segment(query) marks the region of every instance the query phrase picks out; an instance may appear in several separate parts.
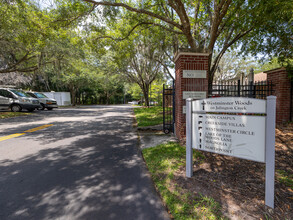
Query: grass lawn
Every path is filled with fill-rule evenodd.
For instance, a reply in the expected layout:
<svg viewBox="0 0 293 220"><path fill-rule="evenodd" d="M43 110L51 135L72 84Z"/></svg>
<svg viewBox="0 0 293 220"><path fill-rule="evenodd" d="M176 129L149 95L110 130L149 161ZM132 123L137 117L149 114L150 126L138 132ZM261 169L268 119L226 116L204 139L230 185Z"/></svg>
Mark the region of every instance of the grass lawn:
<svg viewBox="0 0 293 220"><path fill-rule="evenodd" d="M139 127L149 126L161 124L163 123L163 107L159 106L153 106L155 107L143 108L134 108L134 111L138 124Z"/></svg>
<svg viewBox="0 0 293 220"><path fill-rule="evenodd" d="M22 116L26 115L30 115L32 113L18 112L0 112L0 119L7 118Z"/></svg>
<svg viewBox="0 0 293 220"><path fill-rule="evenodd" d="M143 149L143 155L156 187L174 219L222 219L223 217L220 211L221 208L219 204L211 198L197 194L186 192L172 181L175 177L175 171L179 169L180 167L185 166L185 148L181 147L178 143L168 143L152 148ZM204 156L199 152L193 152L194 159L203 160Z"/></svg>

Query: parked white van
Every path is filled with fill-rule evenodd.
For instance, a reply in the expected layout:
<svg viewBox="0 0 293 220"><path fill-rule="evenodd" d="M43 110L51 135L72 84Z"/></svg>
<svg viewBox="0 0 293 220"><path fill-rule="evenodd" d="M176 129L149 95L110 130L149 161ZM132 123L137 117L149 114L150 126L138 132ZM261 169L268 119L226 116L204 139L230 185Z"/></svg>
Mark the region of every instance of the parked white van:
<svg viewBox="0 0 293 220"><path fill-rule="evenodd" d="M34 92L30 91L25 93L29 94L32 97L38 99L40 103L41 107L40 109L43 110L46 108L49 110L52 110L54 108L58 108L58 107L57 103L55 99L49 98L47 96L40 92Z"/></svg>
<svg viewBox="0 0 293 220"><path fill-rule="evenodd" d="M11 109L12 112L19 112L23 110L21 109L25 109L31 112L41 107L40 104L39 100L31 97L29 95L22 91L17 89L5 88L0 88L0 109L5 110Z"/></svg>

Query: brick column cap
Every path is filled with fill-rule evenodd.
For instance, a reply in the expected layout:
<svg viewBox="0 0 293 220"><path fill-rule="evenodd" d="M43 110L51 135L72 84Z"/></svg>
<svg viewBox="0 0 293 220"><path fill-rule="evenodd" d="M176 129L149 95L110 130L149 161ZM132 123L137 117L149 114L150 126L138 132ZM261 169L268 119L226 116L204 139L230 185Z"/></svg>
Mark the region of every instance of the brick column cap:
<svg viewBox="0 0 293 220"><path fill-rule="evenodd" d="M188 52L182 52L178 51L180 52L176 52L174 56L174 62L176 62L179 57L183 55L187 55L200 56L209 56L209 54L207 53L202 53Z"/></svg>
<svg viewBox="0 0 293 220"><path fill-rule="evenodd" d="M278 71L286 70L286 68L284 67L278 67L280 68L271 69L273 70L263 71L263 73L269 74L274 72L274 73Z"/></svg>

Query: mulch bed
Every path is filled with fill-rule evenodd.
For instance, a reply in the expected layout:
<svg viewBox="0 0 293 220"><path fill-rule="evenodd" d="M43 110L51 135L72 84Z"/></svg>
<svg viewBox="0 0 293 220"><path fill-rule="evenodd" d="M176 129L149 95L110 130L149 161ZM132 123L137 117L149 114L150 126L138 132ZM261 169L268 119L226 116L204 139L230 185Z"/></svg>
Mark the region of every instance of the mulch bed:
<svg viewBox="0 0 293 220"><path fill-rule="evenodd" d="M200 192L202 195L211 197L221 204L222 208L222 213L229 218L236 219L293 219L293 192L292 188L279 181L277 170L282 170L292 175L293 173L293 124L276 128L276 159L275 200L275 209L268 208L264 205L265 193L265 166L264 164L236 158L203 152L206 158L204 162L194 161L194 173L192 178L188 179L185 176L185 166L175 173L174 183L183 188L184 193L191 191L195 197L194 192Z"/></svg>

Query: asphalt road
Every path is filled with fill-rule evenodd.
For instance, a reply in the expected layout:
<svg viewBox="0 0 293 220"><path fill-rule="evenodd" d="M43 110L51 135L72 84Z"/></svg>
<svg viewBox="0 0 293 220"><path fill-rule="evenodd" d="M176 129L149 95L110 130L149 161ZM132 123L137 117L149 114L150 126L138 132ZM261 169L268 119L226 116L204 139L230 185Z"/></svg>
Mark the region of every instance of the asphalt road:
<svg viewBox="0 0 293 220"><path fill-rule="evenodd" d="M104 219L125 219L130 220L169 219L167 212L162 205L161 201L154 188L143 161L138 146L138 137L132 127L133 119L131 106L123 106L93 106L85 108L67 109L59 109L51 111L40 111L28 116L5 119L0 119L0 219L31 219Z"/></svg>

